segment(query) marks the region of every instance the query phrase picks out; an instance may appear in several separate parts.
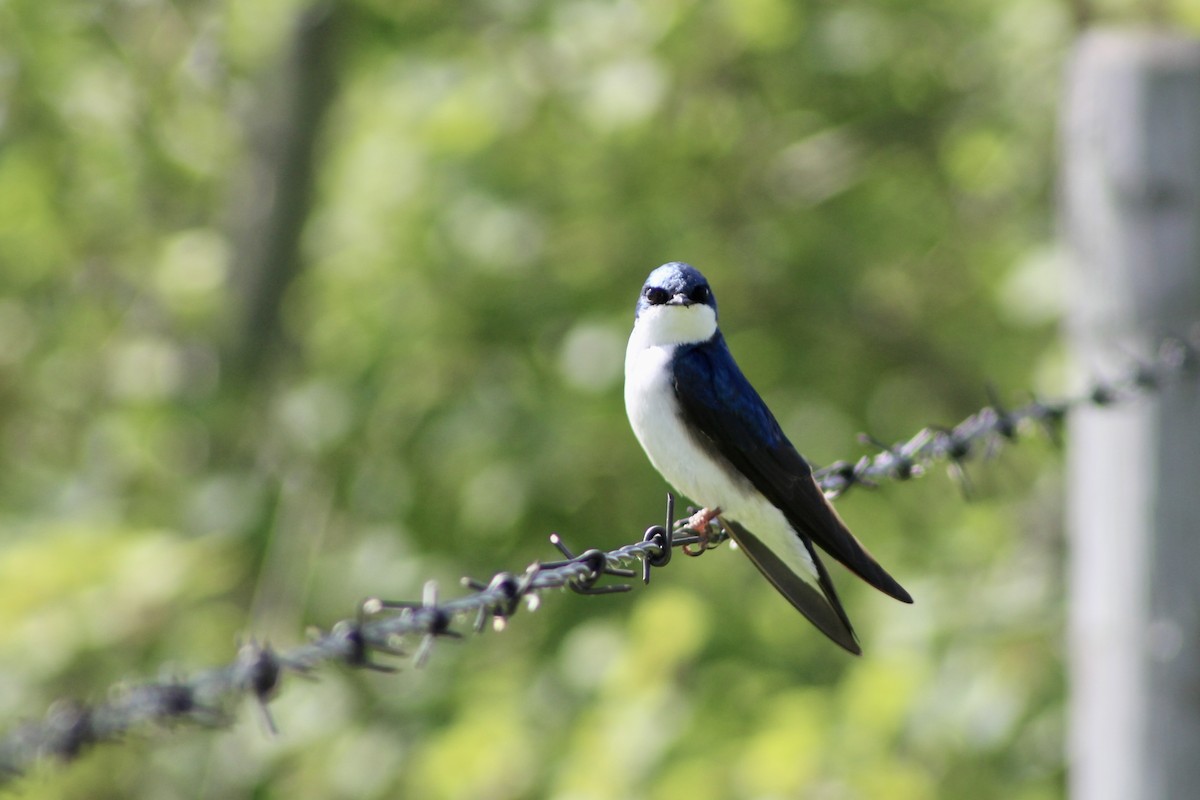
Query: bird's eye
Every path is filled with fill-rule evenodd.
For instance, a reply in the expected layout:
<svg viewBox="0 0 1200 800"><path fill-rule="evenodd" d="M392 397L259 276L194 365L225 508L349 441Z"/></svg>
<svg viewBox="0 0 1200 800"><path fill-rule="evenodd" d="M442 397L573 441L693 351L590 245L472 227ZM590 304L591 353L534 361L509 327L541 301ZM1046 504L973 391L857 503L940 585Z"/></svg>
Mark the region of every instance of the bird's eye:
<svg viewBox="0 0 1200 800"><path fill-rule="evenodd" d="M701 285L694 288L688 295L691 301L698 304L703 304L708 301L710 292L709 287L705 285Z"/></svg>
<svg viewBox="0 0 1200 800"><path fill-rule="evenodd" d="M647 300L653 305L661 305L668 301L670 296L668 291L660 287L648 287L644 293Z"/></svg>

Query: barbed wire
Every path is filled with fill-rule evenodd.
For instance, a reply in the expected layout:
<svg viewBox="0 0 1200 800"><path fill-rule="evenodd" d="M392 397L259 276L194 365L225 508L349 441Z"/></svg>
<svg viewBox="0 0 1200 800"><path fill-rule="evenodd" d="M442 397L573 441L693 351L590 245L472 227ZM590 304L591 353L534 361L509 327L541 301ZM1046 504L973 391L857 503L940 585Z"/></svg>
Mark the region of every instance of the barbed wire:
<svg viewBox="0 0 1200 800"><path fill-rule="evenodd" d="M473 615L472 631L503 630L519 609L536 610L545 591L564 588L586 596L630 591L631 583L600 583L604 577L633 578L639 574L632 567L640 564L640 580L649 584L652 569L667 566L676 547L695 556L727 539L718 522L702 536L682 526L687 520L675 520L674 498L669 495L665 523L647 528L642 539L610 550L590 549L575 555L556 533L550 537L563 559L531 563L521 573L497 572L486 582L462 579L470 593L442 601L435 581L426 582L421 601L393 602L372 598L362 602L353 618L340 620L327 631L314 632L307 643L282 651L253 640L240 644L233 662L186 677L111 687L105 700L90 705L66 699L54 703L41 720L22 722L0 738L0 786L20 777L40 761L71 762L95 744L115 741L130 731L151 725L215 727L230 724L236 713L236 702L249 698L259 707L268 731L276 731L268 706L288 674L307 676L324 663L391 673L399 669L380 657L410 657L417 667L424 666L437 639L463 636L453 625ZM1133 367L1114 380L1094 382L1084 393L1061 400L1033 399L1013 409L1004 409L992 390L990 404L951 428L926 427L906 441L887 446L868 436L862 440L881 449L854 462L840 461L814 471L815 478L829 496L840 496L856 486L875 486L885 480L904 481L924 474L934 464L943 462L961 475L964 463L1016 437L1031 424L1057 439L1060 424L1072 409L1085 405L1105 407L1196 377L1200 370L1200 336L1164 338L1151 360L1133 360Z"/></svg>
<svg viewBox="0 0 1200 800"><path fill-rule="evenodd" d="M997 443L1015 440L1021 427L1032 423L1057 440L1059 426L1071 409L1082 405L1109 406L1196 376L1200 371L1200 332L1200 328L1189 337L1167 337L1162 339L1152 359L1132 359L1133 367L1115 379L1093 382L1087 391L1072 397L1056 400L1043 400L1036 397L1016 408L1006 410L993 389L989 388L991 404L951 428L925 427L908 440L888 446L873 437L862 435L861 440L881 448L877 454L861 457L857 462L839 461L813 471L819 483L830 497L837 498L856 486L875 486L881 480L901 481L920 476L934 463L947 461L958 476L963 476L962 465L977 455L981 448L993 450Z"/></svg>

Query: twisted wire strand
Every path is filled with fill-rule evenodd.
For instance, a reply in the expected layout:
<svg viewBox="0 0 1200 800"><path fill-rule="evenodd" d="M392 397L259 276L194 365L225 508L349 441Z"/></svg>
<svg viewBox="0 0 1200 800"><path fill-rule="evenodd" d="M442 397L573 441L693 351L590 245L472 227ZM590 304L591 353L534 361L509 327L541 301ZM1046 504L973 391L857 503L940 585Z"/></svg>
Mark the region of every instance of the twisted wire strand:
<svg viewBox="0 0 1200 800"><path fill-rule="evenodd" d="M468 594L442 601L435 582L426 583L421 601L390 602L374 598L363 601L354 616L312 635L307 643L281 651L253 640L240 644L232 662L182 678L117 685L108 691L106 699L91 705L63 699L53 703L42 719L22 722L0 737L0 787L12 781L44 759L70 763L93 745L118 740L128 732L151 725L221 726L232 722L239 699L250 698L258 705L269 730L276 730L267 706L289 674L306 676L327 662L390 673L398 669L380 657L410 657L416 666L424 666L438 638L462 636L453 624L473 615L472 630L480 633L489 626L501 631L522 606L533 611L548 590L565 588L584 595L619 593L632 589L629 583L600 583L604 577L630 578L637 575L631 567L640 563L642 580L648 584L652 568L668 565L674 548L684 547L690 556L705 551L727 538L719 528L700 537L674 520L674 499L669 496L665 524L648 527L642 539L610 550L591 549L576 555L555 534L550 538L564 558L550 562L533 562L522 573L496 572L486 583L464 578ZM993 396L992 403L951 428L926 427L911 437L852 462L840 461L813 472L819 484L830 496L840 496L856 486L874 486L885 480L902 481L924 474L935 463L943 462L957 468L1003 441L1014 441L1030 423L1054 437L1068 412L1082 406L1106 407L1195 378L1200 371L1200 337L1165 339L1152 359L1138 362L1118 379L1093 383L1087 391L1066 399L1048 401L1037 399L1007 410Z"/></svg>
<svg viewBox="0 0 1200 800"><path fill-rule="evenodd" d="M865 441L881 448L875 455L865 455L855 462L839 461L814 471L814 476L827 495L837 498L856 486L874 486L883 480L903 481L922 475L933 463L946 462L957 468L983 451L992 449L997 443L1016 440L1020 431L1030 423L1057 440L1060 425L1071 410L1081 406L1107 407L1196 377L1200 372L1200 333L1200 328L1191 338L1175 337L1163 338L1152 360L1134 360L1132 367L1114 380L1093 382L1088 390L1076 396L1054 400L1033 399L1013 409L1006 409L991 390L991 403L951 428L925 427L907 440L888 446L870 437L863 437Z"/></svg>

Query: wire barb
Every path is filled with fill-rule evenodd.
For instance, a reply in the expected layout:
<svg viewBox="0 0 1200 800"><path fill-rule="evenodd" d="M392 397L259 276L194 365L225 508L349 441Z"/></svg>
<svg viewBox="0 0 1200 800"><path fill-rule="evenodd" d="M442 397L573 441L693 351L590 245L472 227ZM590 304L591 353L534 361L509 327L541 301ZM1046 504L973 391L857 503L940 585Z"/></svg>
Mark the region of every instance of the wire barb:
<svg viewBox="0 0 1200 800"><path fill-rule="evenodd" d="M236 665L242 669L241 680L246 690L254 699L259 708L265 726L271 735L277 735L278 729L270 712L268 704L279 688L282 671L282 665L268 643L260 646L252 639L238 649Z"/></svg>
<svg viewBox="0 0 1200 800"><path fill-rule="evenodd" d="M674 494L667 492L666 517L663 525L655 525L648 528L643 536L642 542L656 547L658 552L647 552L642 555L641 560L643 585L649 585L652 567L664 567L670 562L674 546L674 522L675 499Z"/></svg>

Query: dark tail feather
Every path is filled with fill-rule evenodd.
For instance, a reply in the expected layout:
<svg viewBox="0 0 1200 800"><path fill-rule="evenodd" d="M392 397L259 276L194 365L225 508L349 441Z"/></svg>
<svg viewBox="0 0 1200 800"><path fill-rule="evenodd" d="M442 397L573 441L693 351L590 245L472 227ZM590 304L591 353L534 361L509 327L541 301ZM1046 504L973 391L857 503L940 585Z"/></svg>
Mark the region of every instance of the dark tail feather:
<svg viewBox="0 0 1200 800"><path fill-rule="evenodd" d="M816 554L810 551L819 573L820 590L800 577L756 537L736 522L725 520L725 524L738 544L759 570L790 603L826 636L852 654L860 656L861 650L850 622L838 598L828 573Z"/></svg>

